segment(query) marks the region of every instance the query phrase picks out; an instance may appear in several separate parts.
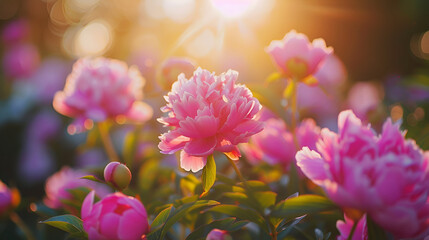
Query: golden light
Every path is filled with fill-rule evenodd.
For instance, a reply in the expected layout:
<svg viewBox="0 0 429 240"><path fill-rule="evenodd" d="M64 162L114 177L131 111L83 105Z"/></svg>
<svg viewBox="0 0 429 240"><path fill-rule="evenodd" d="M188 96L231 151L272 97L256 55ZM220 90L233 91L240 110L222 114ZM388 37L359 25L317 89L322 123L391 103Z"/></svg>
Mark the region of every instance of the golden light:
<svg viewBox="0 0 429 240"><path fill-rule="evenodd" d="M215 9L219 11L224 17L229 18L237 18L244 15L247 12L253 7L256 2L256 0L211 0L211 3Z"/></svg>
<svg viewBox="0 0 429 240"><path fill-rule="evenodd" d="M106 21L96 20L91 22L82 28L77 34L75 41L75 54L78 56L98 56L103 54L107 51L110 46L112 42L113 38L112 30L110 26Z"/></svg>
<svg viewBox="0 0 429 240"><path fill-rule="evenodd" d="M182 22L187 22L192 19L191 18L192 14L194 13L195 7L195 0L164 0L163 3L163 8L165 15L169 18L174 21L184 23Z"/></svg>
<svg viewBox="0 0 429 240"><path fill-rule="evenodd" d="M188 54L194 57L199 58L206 56L211 52L215 45L215 36L214 34L211 30L207 29L203 31L192 40L188 42L188 43L185 47Z"/></svg>

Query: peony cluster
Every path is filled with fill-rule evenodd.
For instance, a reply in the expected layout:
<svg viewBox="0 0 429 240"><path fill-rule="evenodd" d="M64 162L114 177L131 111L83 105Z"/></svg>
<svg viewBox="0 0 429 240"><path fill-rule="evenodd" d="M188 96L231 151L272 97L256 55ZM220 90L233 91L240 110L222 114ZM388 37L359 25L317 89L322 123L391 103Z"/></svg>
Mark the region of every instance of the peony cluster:
<svg viewBox="0 0 429 240"><path fill-rule="evenodd" d="M296 154L297 163L305 175L323 188L331 199L346 210L353 209L365 212L379 225L393 234L396 238L417 238L425 233L429 228L429 151L423 152L413 140L404 139L404 133L400 131L399 126L392 123L390 119L384 123L381 135L377 136L369 126L363 126L361 121L350 111L342 111L338 118L338 134L326 129L322 129L321 138L317 144L317 152L306 147Z"/></svg>
<svg viewBox="0 0 429 240"><path fill-rule="evenodd" d="M241 156L236 144L247 142L249 137L263 130L262 123L256 120L255 116L261 108L259 101L255 98L247 87L236 83L238 73L231 70L218 76L206 70L198 68L190 79L186 79L183 74L179 75L178 80L173 84L172 89L165 98L168 103L161 110L169 115L158 120L166 126L174 127L170 131L160 136L160 141L159 147L164 154L171 154L182 149L180 163L182 168L189 171L197 172L205 166L207 157L215 151L225 152L231 159L237 160Z"/></svg>
<svg viewBox="0 0 429 240"><path fill-rule="evenodd" d="M88 234L89 239L94 240L100 240L104 239L113 240L137 240L144 239L143 235L149 233L149 226L147 218L147 213L142 203L135 198L127 196L119 192L108 195L100 201L94 204L94 197L95 193L91 191L85 199L82 205L81 214L84 229Z"/></svg>
<svg viewBox="0 0 429 240"><path fill-rule="evenodd" d="M298 33L294 30L288 32L282 40L273 40L266 50L270 55L280 72L287 78L295 78L301 81L308 83L309 85L313 85L317 83L313 77L323 63L333 51L331 47L326 47L325 41L322 39L316 39L311 43L305 34Z"/></svg>
<svg viewBox="0 0 429 240"><path fill-rule="evenodd" d="M152 115L152 109L146 104L142 102L144 81L137 69L133 67L128 68L126 64L120 61L102 58L92 59L85 58L79 60L74 64L72 72L67 78L64 90L56 93L54 99L53 106L59 113L76 119L69 127L69 132L79 132L91 125L84 121L88 119L98 122L119 117L134 121L144 121L149 119Z"/></svg>
<svg viewBox="0 0 429 240"><path fill-rule="evenodd" d="M300 149L296 149L291 130L287 128L286 124L283 120L272 115L264 108L261 112L260 116L264 123L264 130L259 133L251 136L249 144L243 144L241 148L250 162L254 164L264 161L272 165L278 164L283 166L287 170L291 163L295 161L295 154ZM295 130L295 133L298 141L299 147L308 146L311 150L316 150L316 142L319 138L320 132L320 128L318 127L313 119L304 119L301 123Z"/></svg>

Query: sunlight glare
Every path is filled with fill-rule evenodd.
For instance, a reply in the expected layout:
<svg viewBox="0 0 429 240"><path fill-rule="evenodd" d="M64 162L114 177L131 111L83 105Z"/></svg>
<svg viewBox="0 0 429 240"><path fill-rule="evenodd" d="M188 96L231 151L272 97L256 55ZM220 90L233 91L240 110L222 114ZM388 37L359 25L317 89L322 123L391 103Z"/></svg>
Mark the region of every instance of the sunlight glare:
<svg viewBox="0 0 429 240"><path fill-rule="evenodd" d="M79 56L98 56L103 54L107 51L110 46L112 42L112 31L110 26L107 22L103 21L93 21L81 29L77 35L75 44L76 54Z"/></svg>
<svg viewBox="0 0 429 240"><path fill-rule="evenodd" d="M256 0L211 0L211 2L214 8L220 12L224 17L231 18L237 18L243 15L254 6Z"/></svg>
<svg viewBox="0 0 429 240"><path fill-rule="evenodd" d="M187 44L186 47L186 51L192 56L198 58L203 57L207 55L211 52L215 45L215 36L214 34L211 30L207 29L202 32L194 39Z"/></svg>
<svg viewBox="0 0 429 240"><path fill-rule="evenodd" d="M165 15L172 20L178 22L182 23L187 22L192 19L191 18L192 14L194 13L195 7L195 0L164 0L163 3L163 7Z"/></svg>

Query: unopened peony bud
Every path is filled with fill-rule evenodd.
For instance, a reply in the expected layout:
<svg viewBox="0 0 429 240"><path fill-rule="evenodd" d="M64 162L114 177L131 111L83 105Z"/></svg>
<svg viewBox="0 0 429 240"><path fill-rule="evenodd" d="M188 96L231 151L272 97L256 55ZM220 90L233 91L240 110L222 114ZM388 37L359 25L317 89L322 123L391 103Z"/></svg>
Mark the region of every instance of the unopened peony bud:
<svg viewBox="0 0 429 240"><path fill-rule="evenodd" d="M226 232L228 231L217 229L213 229L207 236L206 240L232 240L231 236Z"/></svg>
<svg viewBox="0 0 429 240"><path fill-rule="evenodd" d="M121 163L117 162L111 162L105 167L104 172L104 177L106 182L110 183L115 187L121 190L127 187L129 184L131 180L132 176L130 171L128 167L125 165Z"/></svg>

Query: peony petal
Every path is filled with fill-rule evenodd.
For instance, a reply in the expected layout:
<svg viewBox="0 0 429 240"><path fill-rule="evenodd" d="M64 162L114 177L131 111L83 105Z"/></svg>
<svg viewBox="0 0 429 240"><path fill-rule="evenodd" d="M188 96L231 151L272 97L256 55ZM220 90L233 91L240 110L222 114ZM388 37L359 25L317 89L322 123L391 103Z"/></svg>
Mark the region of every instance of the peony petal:
<svg viewBox="0 0 429 240"><path fill-rule="evenodd" d="M90 215L93 207L94 198L95 194L95 191L91 191L85 198L82 204L81 213L81 218L84 219Z"/></svg>
<svg viewBox="0 0 429 240"><path fill-rule="evenodd" d="M160 138L161 141L158 146L161 151L161 153L166 154L171 154L179 150L181 150L190 139L187 137L180 135L177 130L173 130L161 135Z"/></svg>
<svg viewBox="0 0 429 240"><path fill-rule="evenodd" d="M233 151L228 152L224 152L224 154L232 160L239 160L239 159L241 156L241 154L238 148L235 145L235 149L231 150Z"/></svg>
<svg viewBox="0 0 429 240"><path fill-rule="evenodd" d="M133 210L126 210L121 217L121 221L119 222L118 229L118 239L125 240L140 240L142 235L148 232L149 230L149 226L146 218L137 212Z"/></svg>
<svg viewBox="0 0 429 240"><path fill-rule="evenodd" d="M99 221L99 230L100 234L111 239L121 239L119 238L118 237L118 226L120 219L121 216L115 213L109 212L105 214L104 214Z"/></svg>
<svg viewBox="0 0 429 240"><path fill-rule="evenodd" d="M184 151L181 152L180 160L180 164L183 169L187 171L189 171L196 172L200 170L206 165L207 157L201 157L191 156L189 155Z"/></svg>
<svg viewBox="0 0 429 240"><path fill-rule="evenodd" d="M193 139L186 143L184 149L184 151L190 155L195 156L206 156L212 154L217 144L217 142L216 137L211 137L209 138Z"/></svg>
<svg viewBox="0 0 429 240"><path fill-rule="evenodd" d="M296 159L298 167L300 167L303 173L310 179L314 182L319 185L325 180L327 180L325 161L321 158L320 154L315 151L311 150L307 147L303 147L296 155Z"/></svg>

